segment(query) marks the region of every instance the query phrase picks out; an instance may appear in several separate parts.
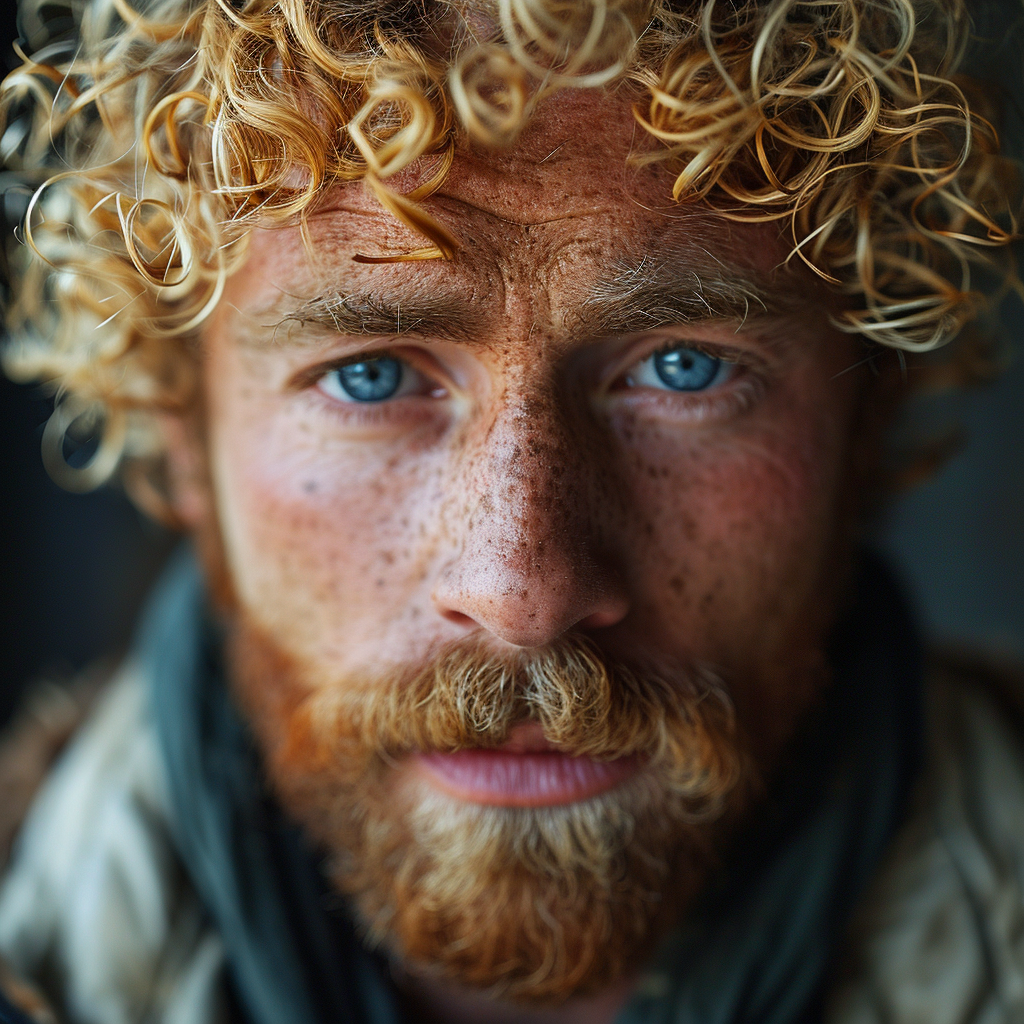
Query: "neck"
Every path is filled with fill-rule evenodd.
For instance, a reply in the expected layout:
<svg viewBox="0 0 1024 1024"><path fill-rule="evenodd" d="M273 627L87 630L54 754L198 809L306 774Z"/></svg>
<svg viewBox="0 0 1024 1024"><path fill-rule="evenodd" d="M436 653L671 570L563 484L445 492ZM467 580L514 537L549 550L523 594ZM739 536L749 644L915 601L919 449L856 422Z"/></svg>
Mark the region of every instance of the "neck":
<svg viewBox="0 0 1024 1024"><path fill-rule="evenodd" d="M624 979L595 995L572 998L556 1007L535 1008L506 1003L480 992L461 988L437 979L412 974L399 967L395 967L396 980L411 1018L426 1024L611 1024L629 997L635 978Z"/></svg>

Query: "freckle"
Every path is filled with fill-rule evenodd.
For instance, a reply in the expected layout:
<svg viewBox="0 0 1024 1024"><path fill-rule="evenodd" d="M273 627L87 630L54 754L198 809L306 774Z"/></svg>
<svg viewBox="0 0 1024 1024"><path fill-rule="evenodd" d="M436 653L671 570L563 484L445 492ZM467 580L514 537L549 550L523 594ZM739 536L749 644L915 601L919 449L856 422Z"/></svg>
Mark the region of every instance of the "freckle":
<svg viewBox="0 0 1024 1024"><path fill-rule="evenodd" d="M669 582L670 587L677 595L681 595L685 589L685 582L683 578L677 575L672 577Z"/></svg>
<svg viewBox="0 0 1024 1024"><path fill-rule="evenodd" d="M383 551L380 556L385 563L389 565L393 564L395 560L395 557L393 553L389 551Z"/></svg>
<svg viewBox="0 0 1024 1024"><path fill-rule="evenodd" d="M385 583L382 578L375 579L375 586L379 588L384 587Z"/></svg>

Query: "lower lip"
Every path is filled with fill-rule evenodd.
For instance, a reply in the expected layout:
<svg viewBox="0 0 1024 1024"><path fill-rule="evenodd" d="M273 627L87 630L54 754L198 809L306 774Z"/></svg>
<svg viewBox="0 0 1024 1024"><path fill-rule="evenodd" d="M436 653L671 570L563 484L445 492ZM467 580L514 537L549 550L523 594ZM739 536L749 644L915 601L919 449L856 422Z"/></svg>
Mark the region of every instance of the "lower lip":
<svg viewBox="0 0 1024 1024"><path fill-rule="evenodd" d="M606 762L554 752L515 753L499 750L472 749L446 753L419 754L415 758L432 783L445 792L462 800L487 805L513 807L541 807L568 804L595 797L616 787L636 773L640 764L637 757L626 757Z"/></svg>

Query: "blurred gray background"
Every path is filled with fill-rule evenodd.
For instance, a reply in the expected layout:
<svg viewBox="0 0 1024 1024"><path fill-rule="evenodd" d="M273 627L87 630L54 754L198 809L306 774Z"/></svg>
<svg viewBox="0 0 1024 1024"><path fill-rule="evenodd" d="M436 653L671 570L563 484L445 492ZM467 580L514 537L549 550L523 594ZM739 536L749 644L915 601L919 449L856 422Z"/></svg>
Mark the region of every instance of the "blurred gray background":
<svg viewBox="0 0 1024 1024"><path fill-rule="evenodd" d="M1003 321L1011 351L1009 369L993 384L977 391L927 400L921 416L933 430L957 426L965 432L965 446L937 475L897 501L881 523L875 538L908 582L922 622L935 638L987 648L994 654L1024 663L1024 378L1024 310L1017 300L1004 304Z"/></svg>
<svg viewBox="0 0 1024 1024"><path fill-rule="evenodd" d="M992 386L967 394L945 396L918 410L929 427L958 426L965 432L966 446L935 478L899 500L882 525L877 541L901 570L912 590L922 621L934 637L981 646L1024 664L1024 357L1024 309L1019 298L1011 297L1002 304L999 318L1008 349L1007 371ZM980 78L997 83L1002 108L1000 129L1006 153L1024 162L1024 7L1019 0L966 0L974 22L974 38L966 67ZM1017 265L1024 265L1024 246L1017 245Z"/></svg>

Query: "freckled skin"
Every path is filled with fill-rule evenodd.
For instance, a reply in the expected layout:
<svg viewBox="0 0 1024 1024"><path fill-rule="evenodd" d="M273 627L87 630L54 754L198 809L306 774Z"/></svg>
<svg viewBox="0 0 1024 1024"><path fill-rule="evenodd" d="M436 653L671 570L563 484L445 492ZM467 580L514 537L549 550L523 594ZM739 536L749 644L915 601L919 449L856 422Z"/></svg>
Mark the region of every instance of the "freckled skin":
<svg viewBox="0 0 1024 1024"><path fill-rule="evenodd" d="M769 227L726 223L696 209L670 206L666 171L626 169L634 131L628 105L602 97L563 95L511 153L464 153L429 208L467 242L454 261L371 266L354 263L351 254L417 247L423 242L385 214L360 186L347 186L311 222L316 264L306 259L297 228L256 232L247 268L231 280L204 337L205 422L213 493L181 496L197 531L216 515L237 600L295 658L335 675L421 659L439 643L482 632L497 646L541 647L570 629L582 630L614 656L701 660L717 667L730 683L743 726L766 753L785 741L808 697L805 679L840 600L857 483L852 468L868 375L843 371L858 360L854 342L830 329L814 282L780 270L778 279L806 295L806 316L755 331L731 324L700 328L692 337L755 352L766 367L760 389L744 408L698 419L679 413L692 396L657 396L616 386L600 376L623 352L626 341L581 337L570 326L595 279L676 239L696 238L709 254L706 266L680 266L680 277L725 264L769 272L787 252ZM313 385L294 387L296 376L353 350L353 339L324 336L323 345L246 345L269 296L311 296L323 289L399 294L410 283L448 295L469 296L487 322L475 345L411 336L356 344L426 361L445 391L442 397L418 396L376 406L369 427Z"/></svg>

